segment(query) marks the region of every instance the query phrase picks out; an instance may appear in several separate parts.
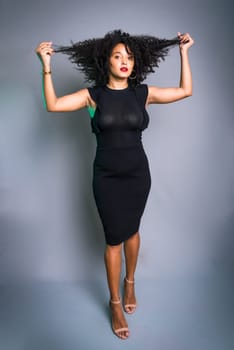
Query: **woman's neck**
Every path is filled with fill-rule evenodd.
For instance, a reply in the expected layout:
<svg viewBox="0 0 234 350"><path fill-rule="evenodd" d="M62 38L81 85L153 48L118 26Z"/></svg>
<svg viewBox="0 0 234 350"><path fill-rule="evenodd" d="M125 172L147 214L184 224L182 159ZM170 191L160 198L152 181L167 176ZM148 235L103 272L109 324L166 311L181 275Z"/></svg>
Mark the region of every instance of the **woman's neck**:
<svg viewBox="0 0 234 350"><path fill-rule="evenodd" d="M127 88L128 87L128 83L127 79L122 80L118 80L110 79L108 83L107 82L107 87L109 87L109 88L118 90Z"/></svg>

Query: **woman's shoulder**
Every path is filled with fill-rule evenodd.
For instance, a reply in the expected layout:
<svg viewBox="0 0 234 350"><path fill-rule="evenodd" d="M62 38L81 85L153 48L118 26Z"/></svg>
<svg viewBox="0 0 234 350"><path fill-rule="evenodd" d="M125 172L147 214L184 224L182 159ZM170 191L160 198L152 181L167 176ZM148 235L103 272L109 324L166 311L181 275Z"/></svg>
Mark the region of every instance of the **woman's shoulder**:
<svg viewBox="0 0 234 350"><path fill-rule="evenodd" d="M146 90L148 89L148 85L144 83L142 83L135 86L136 91L137 90L143 90L141 91Z"/></svg>
<svg viewBox="0 0 234 350"><path fill-rule="evenodd" d="M100 94L103 89L103 87L101 86L95 86L97 85L93 86L87 87L87 89L92 99L93 99L96 103Z"/></svg>
<svg viewBox="0 0 234 350"><path fill-rule="evenodd" d="M135 87L135 91L137 96L142 102L142 103L146 103L145 102L148 96L148 85L146 84L140 84Z"/></svg>

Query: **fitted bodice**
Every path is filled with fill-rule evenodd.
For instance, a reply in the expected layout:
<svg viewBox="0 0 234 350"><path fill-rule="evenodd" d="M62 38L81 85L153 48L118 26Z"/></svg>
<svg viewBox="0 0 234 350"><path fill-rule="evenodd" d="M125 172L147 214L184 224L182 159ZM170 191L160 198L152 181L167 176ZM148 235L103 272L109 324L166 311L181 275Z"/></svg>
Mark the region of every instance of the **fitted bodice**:
<svg viewBox="0 0 234 350"><path fill-rule="evenodd" d="M141 133L148 125L149 121L149 117L145 107L146 100L148 93L147 85L142 85L135 87L129 87L124 89L118 90L111 89L106 86L98 87L88 88L91 97L96 104L96 109L91 119L92 132L96 134L98 146L116 146L114 147L130 145L141 141Z"/></svg>

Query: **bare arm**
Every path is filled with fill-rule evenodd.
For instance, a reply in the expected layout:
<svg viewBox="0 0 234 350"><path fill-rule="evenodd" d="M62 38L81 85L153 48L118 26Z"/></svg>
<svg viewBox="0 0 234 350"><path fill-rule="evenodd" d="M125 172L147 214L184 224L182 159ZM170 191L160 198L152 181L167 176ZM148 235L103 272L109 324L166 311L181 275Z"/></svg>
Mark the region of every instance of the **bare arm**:
<svg viewBox="0 0 234 350"><path fill-rule="evenodd" d="M193 46L194 41L189 34L182 35L179 32L178 35L181 41L180 46L181 70L180 77L180 83L178 87L162 88L154 86L150 86L148 94L147 104L158 103L170 103L184 98L192 95L192 76L191 69L189 61L188 52L189 47Z"/></svg>
<svg viewBox="0 0 234 350"><path fill-rule="evenodd" d="M51 46L53 42L43 42L36 48L36 52L42 64L43 72L43 82L42 80L43 88L43 94L47 110L51 112L65 112L78 110L93 104L95 103L91 100L88 89L83 89L78 91L74 93L59 97L57 97L55 91L51 73L51 57L54 53Z"/></svg>

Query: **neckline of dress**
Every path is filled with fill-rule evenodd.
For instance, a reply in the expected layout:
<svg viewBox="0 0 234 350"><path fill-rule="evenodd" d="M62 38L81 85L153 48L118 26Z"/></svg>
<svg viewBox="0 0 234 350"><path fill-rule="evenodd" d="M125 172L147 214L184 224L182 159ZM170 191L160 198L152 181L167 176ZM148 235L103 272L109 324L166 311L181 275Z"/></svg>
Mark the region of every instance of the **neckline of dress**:
<svg viewBox="0 0 234 350"><path fill-rule="evenodd" d="M129 90L130 86L129 88L129 84L126 88L120 89L113 89L109 87L106 85L104 87L107 91L114 92L120 92L124 91Z"/></svg>

